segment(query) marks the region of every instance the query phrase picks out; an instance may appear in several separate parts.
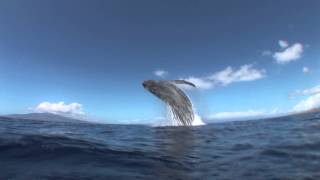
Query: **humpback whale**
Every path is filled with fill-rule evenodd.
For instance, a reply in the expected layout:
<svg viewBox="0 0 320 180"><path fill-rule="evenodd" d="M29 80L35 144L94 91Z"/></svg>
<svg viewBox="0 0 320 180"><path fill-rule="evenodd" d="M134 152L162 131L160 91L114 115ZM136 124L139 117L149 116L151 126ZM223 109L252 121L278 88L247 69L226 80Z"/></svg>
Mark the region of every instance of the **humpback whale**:
<svg viewBox="0 0 320 180"><path fill-rule="evenodd" d="M178 123L183 125L186 126L191 126L194 119L194 114L191 102L187 96L181 89L176 86L176 84L186 84L191 86L196 87L194 84L184 80L147 80L143 82L143 87L167 104L170 107L173 114L174 119L178 121Z"/></svg>

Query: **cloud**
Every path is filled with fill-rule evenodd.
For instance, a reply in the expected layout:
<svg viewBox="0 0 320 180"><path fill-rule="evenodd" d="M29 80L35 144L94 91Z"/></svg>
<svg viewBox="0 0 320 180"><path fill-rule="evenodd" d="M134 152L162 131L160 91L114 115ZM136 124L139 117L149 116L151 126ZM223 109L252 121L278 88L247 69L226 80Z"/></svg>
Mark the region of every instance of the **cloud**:
<svg viewBox="0 0 320 180"><path fill-rule="evenodd" d="M265 77L266 71L263 69L256 69L251 65L243 65L237 70L236 70L231 67L230 66L222 70L205 77L196 77L192 76L188 78L184 78L184 80L189 81L193 83L200 89L210 89L217 86L226 86L232 83L237 82L252 81L260 79L264 77ZM187 89L191 89L189 88L184 88Z"/></svg>
<svg viewBox="0 0 320 180"><path fill-rule="evenodd" d="M307 95L311 95L315 94L320 93L320 85L316 85L318 86L315 86L311 88L301 90L297 90L290 95L293 96L299 96L303 95L303 96Z"/></svg>
<svg viewBox="0 0 320 180"><path fill-rule="evenodd" d="M297 112L301 112L311 110L315 108L319 108L320 106L320 93L312 95L305 99L301 101L296 105L293 107L293 111Z"/></svg>
<svg viewBox="0 0 320 180"><path fill-rule="evenodd" d="M285 44L282 42L281 44L283 45L280 45L280 41L279 40L279 44L284 50L277 52L276 51L273 55L274 60L275 59L278 64L285 64L298 59L301 58L303 51L303 45L299 43L296 43L291 46L285 47Z"/></svg>
<svg viewBox="0 0 320 180"><path fill-rule="evenodd" d="M302 70L303 73L309 73L310 71L308 67L303 67Z"/></svg>
<svg viewBox="0 0 320 180"><path fill-rule="evenodd" d="M255 69L251 66L253 65L242 65L239 70L233 70L232 66L231 68L230 66L225 69L210 76L209 79L224 86L234 82L251 81L257 80L263 78L265 75L265 70L263 69Z"/></svg>
<svg viewBox="0 0 320 180"><path fill-rule="evenodd" d="M283 40L279 40L278 43L281 48L287 48L289 46L288 42Z"/></svg>
<svg viewBox="0 0 320 180"><path fill-rule="evenodd" d="M270 111L260 110L256 110L238 111L234 111L220 112L213 114L210 117L209 115L209 119L214 119L219 121L224 120L248 120L257 118L261 118L272 117L284 114L286 114L286 112L281 111L277 109L274 109Z"/></svg>
<svg viewBox="0 0 320 180"><path fill-rule="evenodd" d="M291 96L308 96L308 97L302 100L293 107L292 110L294 112L300 112L314 109L315 108L319 108L320 106L320 85L316 85L316 86L306 89L300 90L296 90L293 94L292 92Z"/></svg>
<svg viewBox="0 0 320 180"><path fill-rule="evenodd" d="M42 113L50 113L63 115L72 116L76 116L83 115L85 114L82 107L82 104L76 103L76 102L68 104L66 104L63 102L54 103L46 102L42 102L35 108L33 109L37 112Z"/></svg>
<svg viewBox="0 0 320 180"><path fill-rule="evenodd" d="M154 70L154 75L158 76L159 77L163 78L168 75L168 72L164 70L156 70L155 72Z"/></svg>
<svg viewBox="0 0 320 180"><path fill-rule="evenodd" d="M262 111L253 110L250 110L246 111L237 111L223 112L219 112L214 114L210 116L210 118L215 119L236 119L241 118L254 117L259 116L264 114L264 112Z"/></svg>

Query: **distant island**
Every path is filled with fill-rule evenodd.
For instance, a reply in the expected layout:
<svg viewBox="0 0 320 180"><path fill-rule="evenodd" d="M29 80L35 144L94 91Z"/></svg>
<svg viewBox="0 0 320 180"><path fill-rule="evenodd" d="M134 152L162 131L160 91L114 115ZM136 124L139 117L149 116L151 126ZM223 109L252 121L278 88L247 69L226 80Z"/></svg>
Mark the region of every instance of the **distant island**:
<svg viewBox="0 0 320 180"><path fill-rule="evenodd" d="M68 117L61 115L50 113L28 113L26 114L16 114L4 115L0 115L0 120L34 120L38 121L57 122L62 122L81 123L94 123L96 122L86 120L84 119L79 119L72 117ZM224 121L215 121L218 122L241 121L254 120L261 120L276 119L280 119L284 117L286 117L290 119L311 119L320 118L320 108L314 108L314 109L306 111L288 114L283 114L278 116L264 117L250 117L239 119L224 119ZM209 124L210 123L215 123L211 119L207 119Z"/></svg>
<svg viewBox="0 0 320 180"><path fill-rule="evenodd" d="M50 113L29 113L27 114L12 114L8 115L0 116L0 119L9 120L35 120L42 121L59 122L80 122L89 122L87 121L78 119L64 116Z"/></svg>

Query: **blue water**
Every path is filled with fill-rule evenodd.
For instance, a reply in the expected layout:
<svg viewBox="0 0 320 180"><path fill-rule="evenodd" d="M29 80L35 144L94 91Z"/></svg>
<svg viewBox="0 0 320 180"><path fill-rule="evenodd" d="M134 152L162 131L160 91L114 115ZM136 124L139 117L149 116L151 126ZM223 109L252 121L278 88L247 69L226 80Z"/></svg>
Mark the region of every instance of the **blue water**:
<svg viewBox="0 0 320 180"><path fill-rule="evenodd" d="M0 179L126 179L200 179L308 179L320 179L320 119L280 118L281 119L221 123L189 128L179 127L159 127L124 125L111 125L76 123L63 123L21 120L0 120Z"/></svg>

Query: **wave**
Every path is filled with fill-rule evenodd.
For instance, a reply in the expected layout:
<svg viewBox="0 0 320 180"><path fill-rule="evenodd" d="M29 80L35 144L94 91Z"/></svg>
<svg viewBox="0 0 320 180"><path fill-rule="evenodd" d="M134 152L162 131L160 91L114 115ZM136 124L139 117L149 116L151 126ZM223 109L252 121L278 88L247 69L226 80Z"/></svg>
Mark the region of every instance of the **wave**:
<svg viewBox="0 0 320 180"><path fill-rule="evenodd" d="M128 156L133 155L135 156L140 154L138 152L122 151L114 150L107 147L106 145L98 143L80 139L75 139L63 136L34 135L26 135L21 137L9 139L0 139L0 151L8 157L10 156L15 157L38 158L50 158L52 154L56 157L60 155L63 156L70 155L74 156L85 155L107 155L121 156L125 155ZM140 155L144 155L141 152Z"/></svg>
<svg viewBox="0 0 320 180"><path fill-rule="evenodd" d="M85 124L54 123L33 121L0 121L0 179L147 179L236 179L291 179L319 179L320 146L319 131L320 119L311 121L303 119L282 117L274 120L248 121L214 124L210 124L200 127L167 127L153 128L146 126L103 125ZM171 125L173 120L167 118L161 121Z"/></svg>
<svg viewBox="0 0 320 180"><path fill-rule="evenodd" d="M120 179L145 179L151 179L155 176L167 176L166 174L157 173L165 169L183 174L187 171L191 170L188 165L171 156L167 156L156 153L149 150L141 149L118 147L114 144L111 149L110 145L98 143L90 140L86 140L61 136L35 135L24 135L8 138L0 137L0 179ZM168 177L164 177L163 179L168 179Z"/></svg>

